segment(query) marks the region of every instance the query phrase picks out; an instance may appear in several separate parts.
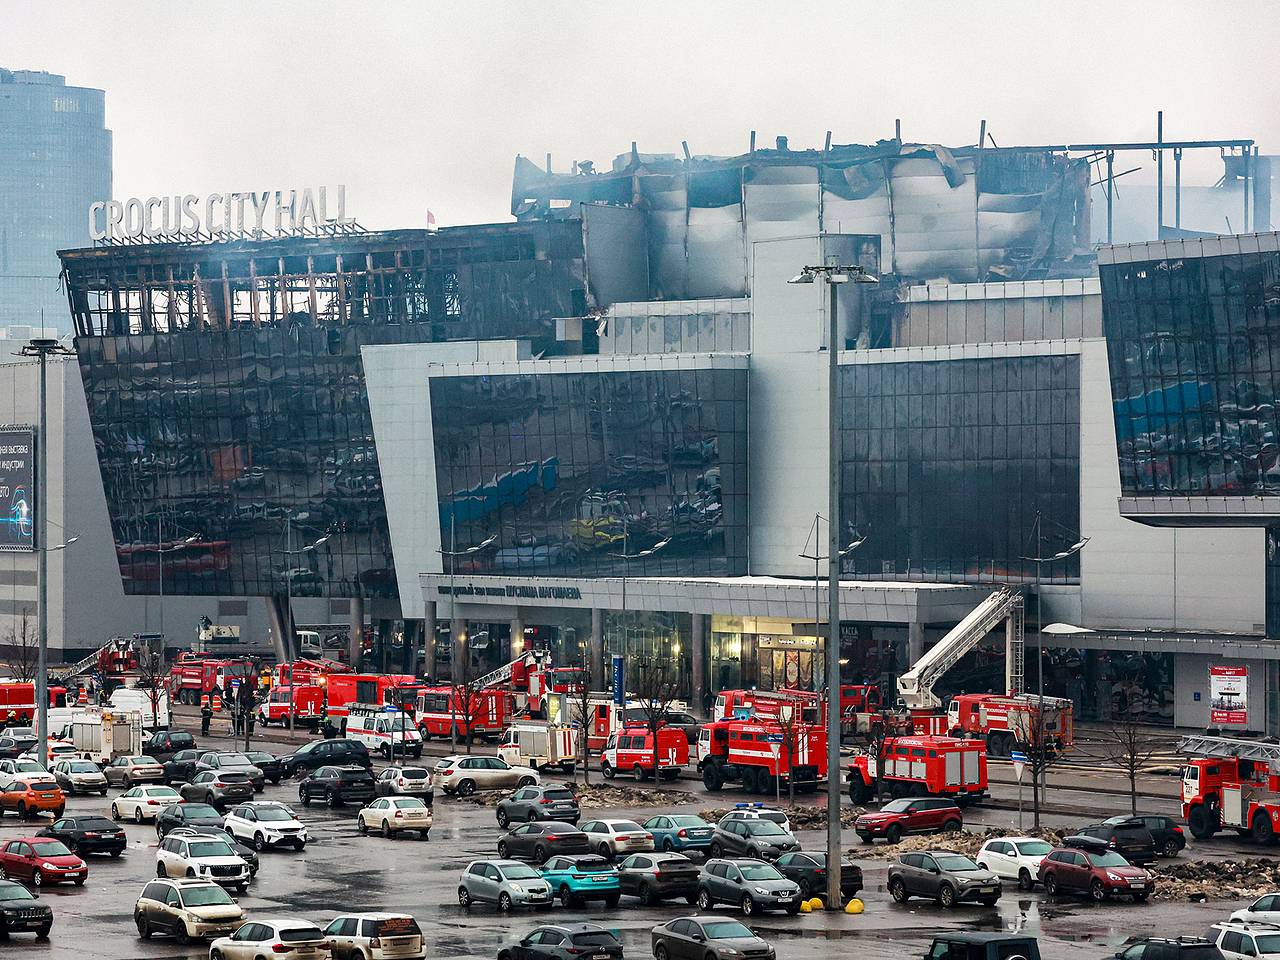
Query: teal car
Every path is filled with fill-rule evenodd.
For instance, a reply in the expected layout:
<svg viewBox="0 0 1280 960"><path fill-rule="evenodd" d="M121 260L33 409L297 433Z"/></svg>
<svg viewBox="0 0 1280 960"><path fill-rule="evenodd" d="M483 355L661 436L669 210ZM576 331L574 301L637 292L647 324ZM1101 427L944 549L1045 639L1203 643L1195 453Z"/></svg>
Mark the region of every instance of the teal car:
<svg viewBox="0 0 1280 960"><path fill-rule="evenodd" d="M682 851L695 850L706 853L710 847L715 828L697 815L660 815L652 817L643 824L644 828L653 835L655 849L665 851Z"/></svg>
<svg viewBox="0 0 1280 960"><path fill-rule="evenodd" d="M556 855L547 860L540 870L541 875L549 885L554 896L558 896L565 907L576 907L589 900L603 900L607 907L616 907L620 898L620 883L618 873L613 864L600 855Z"/></svg>

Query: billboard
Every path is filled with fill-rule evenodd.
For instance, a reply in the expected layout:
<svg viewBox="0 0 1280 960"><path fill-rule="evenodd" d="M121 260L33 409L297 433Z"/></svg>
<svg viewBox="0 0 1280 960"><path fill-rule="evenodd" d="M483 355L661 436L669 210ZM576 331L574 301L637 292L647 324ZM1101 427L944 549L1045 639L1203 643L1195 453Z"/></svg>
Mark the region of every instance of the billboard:
<svg viewBox="0 0 1280 960"><path fill-rule="evenodd" d="M1210 725L1235 725L1244 726L1247 722L1248 667L1242 666L1226 666L1210 665Z"/></svg>
<svg viewBox="0 0 1280 960"><path fill-rule="evenodd" d="M0 551L30 551L34 549L34 427L21 425L2 425L0 429Z"/></svg>

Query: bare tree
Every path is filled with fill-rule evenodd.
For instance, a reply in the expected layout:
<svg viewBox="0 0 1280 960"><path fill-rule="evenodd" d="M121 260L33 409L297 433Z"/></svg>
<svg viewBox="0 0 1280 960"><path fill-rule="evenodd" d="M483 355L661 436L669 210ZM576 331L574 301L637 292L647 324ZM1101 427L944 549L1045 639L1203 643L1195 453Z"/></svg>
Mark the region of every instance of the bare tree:
<svg viewBox="0 0 1280 960"><path fill-rule="evenodd" d="M678 696L680 688L680 675L675 656L639 658L632 661L632 680L628 685L632 687L634 696L645 717L645 724L652 737L653 751L653 772L655 783L659 778L659 729L665 725L667 715Z"/></svg>
<svg viewBox="0 0 1280 960"><path fill-rule="evenodd" d="M1114 722L1107 728L1104 738L1104 750L1106 758L1121 769L1128 778L1131 808L1131 814L1137 816L1137 777L1158 752L1156 744L1135 720L1126 714L1124 718Z"/></svg>
<svg viewBox="0 0 1280 960"><path fill-rule="evenodd" d="M156 649L151 642L141 640L135 652L138 675L137 688L146 692L151 709L151 726L153 730L159 727L158 707L166 690L165 682L166 678L160 651Z"/></svg>
<svg viewBox="0 0 1280 960"><path fill-rule="evenodd" d="M4 651L3 660L12 679L25 682L31 682L35 680L38 665L39 647L38 635L30 621L28 608L24 606L14 624L3 638L4 642Z"/></svg>
<svg viewBox="0 0 1280 960"><path fill-rule="evenodd" d="M578 749L583 771L583 786L590 784L590 761L589 737L592 715L591 667L589 651L584 646L578 665L582 672L580 685L566 696L566 703L576 716L572 718L578 723L579 735Z"/></svg>
<svg viewBox="0 0 1280 960"><path fill-rule="evenodd" d="M780 708L776 721L782 738L779 750L785 758L788 783L788 801L792 806L795 802L795 779L793 773L795 753L799 745L798 741L799 731L803 725L800 711L789 705L785 705ZM779 766L779 774L783 768Z"/></svg>

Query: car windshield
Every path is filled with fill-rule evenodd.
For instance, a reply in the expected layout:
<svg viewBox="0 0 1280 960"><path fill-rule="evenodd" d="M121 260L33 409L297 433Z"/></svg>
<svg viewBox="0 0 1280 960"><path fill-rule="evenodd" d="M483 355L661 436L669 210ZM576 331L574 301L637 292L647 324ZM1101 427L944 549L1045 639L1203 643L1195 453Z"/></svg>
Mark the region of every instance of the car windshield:
<svg viewBox="0 0 1280 960"><path fill-rule="evenodd" d="M960 855L943 855L941 856L936 856L935 859L939 867L944 870L961 871L976 870L980 869L976 863L968 857Z"/></svg>
<svg viewBox="0 0 1280 960"><path fill-rule="evenodd" d="M704 923L702 928L707 938L712 940L723 939L750 938L754 936L748 928L738 921L726 920L720 920Z"/></svg>
<svg viewBox="0 0 1280 960"><path fill-rule="evenodd" d="M502 875L509 880L516 880L537 879L540 875L530 867L522 864L507 864L500 868Z"/></svg>
<svg viewBox="0 0 1280 960"><path fill-rule="evenodd" d="M225 766L244 765L251 765L251 762L247 756L241 753L218 754L218 760L220 764Z"/></svg>
<svg viewBox="0 0 1280 960"><path fill-rule="evenodd" d="M99 769L96 765L88 761L76 761L68 764L69 771L73 773L98 773Z"/></svg>
<svg viewBox="0 0 1280 960"><path fill-rule="evenodd" d="M607 931L593 931L574 934L573 939L574 946L610 947L618 946L618 940Z"/></svg>
<svg viewBox="0 0 1280 960"><path fill-rule="evenodd" d="M890 802L881 807L881 812L894 813L900 813L909 811L911 801L908 799L898 799Z"/></svg>
<svg viewBox="0 0 1280 960"><path fill-rule="evenodd" d="M1131 865L1124 857L1117 853L1111 851L1101 852L1092 852L1090 851L1085 853L1089 860L1094 866L1103 867L1126 867Z"/></svg>
<svg viewBox="0 0 1280 960"><path fill-rule="evenodd" d="M39 856L63 856L70 855L71 851L60 841L56 840L48 840L46 841L33 842L33 846Z"/></svg>
<svg viewBox="0 0 1280 960"><path fill-rule="evenodd" d="M1052 846L1048 843L1043 841L1028 841L1016 843L1015 846L1019 854L1027 856L1045 856L1052 850Z"/></svg>
<svg viewBox="0 0 1280 960"><path fill-rule="evenodd" d="M768 820L761 820L750 823L750 830L753 835L758 836L785 836L786 832L778 824Z"/></svg>
<svg viewBox="0 0 1280 960"><path fill-rule="evenodd" d="M15 883L0 883L0 901L34 900L32 894L23 887Z"/></svg>
<svg viewBox="0 0 1280 960"><path fill-rule="evenodd" d="M670 819L673 825L679 827L705 827L710 825L700 817L689 815L672 816Z"/></svg>
<svg viewBox="0 0 1280 960"><path fill-rule="evenodd" d="M36 761L32 760L19 760L15 762L15 772L44 772L44 767Z"/></svg>
<svg viewBox="0 0 1280 960"><path fill-rule="evenodd" d="M180 806L187 819L200 818L216 818L221 819L220 815L214 807L208 804L198 803L185 803Z"/></svg>
<svg viewBox="0 0 1280 960"><path fill-rule="evenodd" d="M254 808L256 817L260 821L267 822L288 821L294 819L293 814L288 810L282 807L263 807L259 808Z"/></svg>
<svg viewBox="0 0 1280 960"><path fill-rule="evenodd" d="M229 857L234 856L234 852L227 841L210 840L190 843L190 853L192 857Z"/></svg>
<svg viewBox="0 0 1280 960"><path fill-rule="evenodd" d="M402 714L386 718L388 730L395 732L416 731L416 727L408 717Z"/></svg>
<svg viewBox="0 0 1280 960"><path fill-rule="evenodd" d="M234 902L222 887L217 885L186 888L181 891L181 897L185 906L190 907L221 905L230 904Z"/></svg>
<svg viewBox="0 0 1280 960"><path fill-rule="evenodd" d="M767 864L762 863L757 865L745 865L740 868L744 878L748 880L777 880L782 879L781 874L773 867Z"/></svg>

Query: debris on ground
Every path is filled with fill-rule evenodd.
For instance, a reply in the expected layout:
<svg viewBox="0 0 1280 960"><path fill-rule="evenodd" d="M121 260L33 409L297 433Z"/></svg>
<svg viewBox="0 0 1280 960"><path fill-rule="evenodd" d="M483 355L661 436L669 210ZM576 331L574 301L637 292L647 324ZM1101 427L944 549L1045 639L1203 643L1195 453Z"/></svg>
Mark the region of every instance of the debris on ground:
<svg viewBox="0 0 1280 960"><path fill-rule="evenodd" d="M630 786L595 784L586 785L566 781L563 785L571 789L577 798L579 805L584 808L672 806L687 802L687 795L678 790L645 788ZM459 801L472 803L479 806L496 806L498 802L512 794L513 790L477 791L465 797L457 797Z"/></svg>
<svg viewBox="0 0 1280 960"><path fill-rule="evenodd" d="M1154 896L1156 900L1202 902L1213 900L1246 900L1274 890L1280 885L1280 861L1264 858L1247 858L1239 860L1190 861L1182 860L1150 868L1156 879Z"/></svg>
<svg viewBox="0 0 1280 960"><path fill-rule="evenodd" d="M777 807L788 816L792 830L825 829L827 822L827 808L823 806L809 805L784 806ZM715 823L734 808L725 807L700 810L698 815L710 823ZM852 828L857 817L865 810L841 807L841 820L844 827Z"/></svg>
<svg viewBox="0 0 1280 960"><path fill-rule="evenodd" d="M847 851L847 855L854 858L892 858L904 853L936 849L944 849L975 858L980 849L988 840L1007 838L1013 835L1038 838L1055 845L1061 842L1064 833L1046 829L1017 831L1006 828L990 828L982 830L957 831L948 833L906 836L894 845L878 841L871 844L863 844Z"/></svg>

